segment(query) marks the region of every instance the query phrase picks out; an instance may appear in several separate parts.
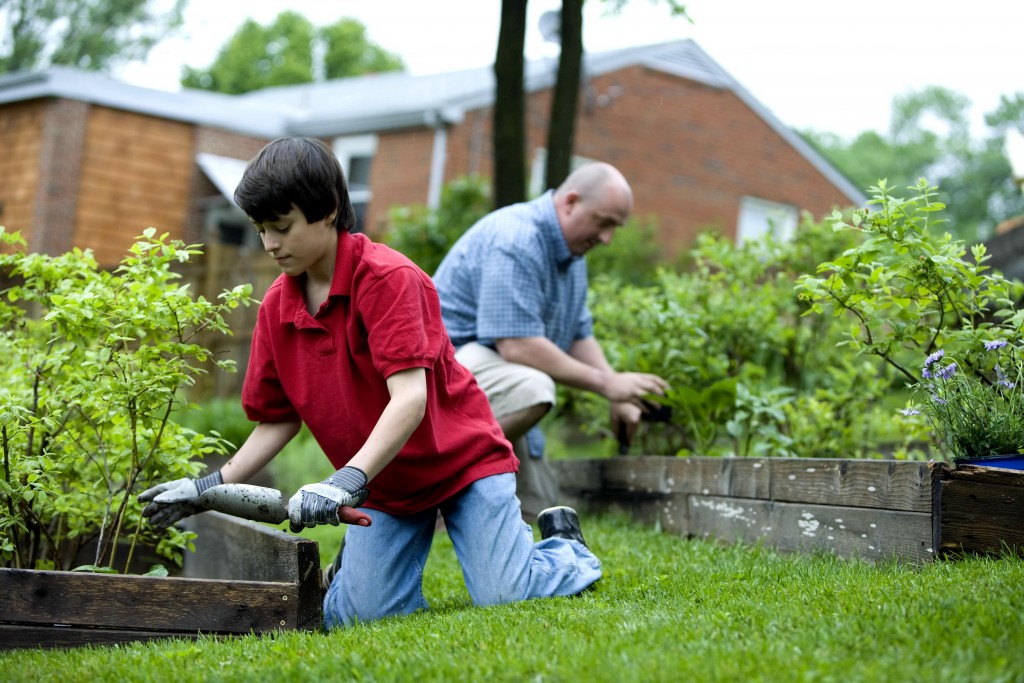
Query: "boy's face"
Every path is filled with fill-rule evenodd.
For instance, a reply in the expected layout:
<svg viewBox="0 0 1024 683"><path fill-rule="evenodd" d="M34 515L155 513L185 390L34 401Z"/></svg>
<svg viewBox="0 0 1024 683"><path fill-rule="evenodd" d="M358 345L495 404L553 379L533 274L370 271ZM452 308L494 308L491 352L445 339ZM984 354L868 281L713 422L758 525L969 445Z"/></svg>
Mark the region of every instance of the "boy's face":
<svg viewBox="0 0 1024 683"><path fill-rule="evenodd" d="M314 275L323 275L329 278L332 271L337 241L337 232L333 225L334 217L333 213L319 221L307 223L302 211L293 205L292 210L277 220L255 225L267 253L271 255L286 275L297 276L311 270Z"/></svg>

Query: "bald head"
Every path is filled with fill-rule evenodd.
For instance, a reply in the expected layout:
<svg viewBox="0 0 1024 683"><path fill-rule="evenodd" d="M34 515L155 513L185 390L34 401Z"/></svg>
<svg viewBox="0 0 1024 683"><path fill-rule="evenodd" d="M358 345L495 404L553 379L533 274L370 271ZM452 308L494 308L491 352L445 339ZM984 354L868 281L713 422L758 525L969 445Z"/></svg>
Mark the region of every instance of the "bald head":
<svg viewBox="0 0 1024 683"><path fill-rule="evenodd" d="M633 199L631 188L622 174L613 165L593 161L574 170L555 191L553 198L562 231L571 252L579 257L595 246L610 243L613 231L624 224L632 211Z"/></svg>
<svg viewBox="0 0 1024 683"><path fill-rule="evenodd" d="M591 200L601 195L611 193L619 196L621 201L626 203L625 212L627 216L632 211L632 191L624 176L613 165L603 162L592 162L579 167L570 174L555 191L555 200L573 190L584 200Z"/></svg>

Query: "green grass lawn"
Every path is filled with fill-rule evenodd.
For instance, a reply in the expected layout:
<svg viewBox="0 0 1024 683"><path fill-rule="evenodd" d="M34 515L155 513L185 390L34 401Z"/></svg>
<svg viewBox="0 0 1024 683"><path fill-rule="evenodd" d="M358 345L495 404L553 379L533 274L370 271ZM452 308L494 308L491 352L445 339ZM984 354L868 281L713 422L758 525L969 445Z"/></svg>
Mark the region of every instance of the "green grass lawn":
<svg viewBox="0 0 1024 683"><path fill-rule="evenodd" d="M684 539L643 528L615 515L583 519L585 536L604 563L605 576L594 590L573 598L538 600L490 608L471 607L447 536L439 533L428 565L425 592L433 608L428 612L329 633L311 632L222 640L178 640L62 651L12 651L0 654L0 680L11 681L347 681L790 681L1024 681L1024 560L1011 557L940 561L924 566L839 561L827 556L783 555L764 549ZM323 557L334 555L335 539L323 537Z"/></svg>

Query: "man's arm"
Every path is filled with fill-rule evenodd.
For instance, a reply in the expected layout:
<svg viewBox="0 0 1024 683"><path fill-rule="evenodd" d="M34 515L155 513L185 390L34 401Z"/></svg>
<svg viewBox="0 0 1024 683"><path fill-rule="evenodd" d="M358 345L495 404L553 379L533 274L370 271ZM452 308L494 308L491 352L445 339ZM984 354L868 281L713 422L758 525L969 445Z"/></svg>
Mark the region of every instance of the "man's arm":
<svg viewBox="0 0 1024 683"><path fill-rule="evenodd" d="M541 337L502 338L496 341L497 352L507 361L529 366L546 373L559 383L596 393L613 402L627 402L643 409L642 398L647 394L663 395L668 386L667 382L656 375L647 373L615 372L608 363L599 344L593 337L577 340L572 346L571 355L564 352L548 339Z"/></svg>

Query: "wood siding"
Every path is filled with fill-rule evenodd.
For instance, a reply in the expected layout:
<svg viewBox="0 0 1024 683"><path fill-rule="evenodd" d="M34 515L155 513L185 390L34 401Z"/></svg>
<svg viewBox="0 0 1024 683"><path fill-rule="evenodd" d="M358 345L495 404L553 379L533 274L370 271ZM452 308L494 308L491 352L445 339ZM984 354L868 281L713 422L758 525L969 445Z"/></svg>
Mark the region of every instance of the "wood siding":
<svg viewBox="0 0 1024 683"><path fill-rule="evenodd" d="M94 106L88 120L75 224L75 246L93 249L96 259L102 264L116 263L122 258L136 237L151 226L176 238L182 238L187 217L188 193L194 170L193 131L192 125Z"/></svg>
<svg viewBox="0 0 1024 683"><path fill-rule="evenodd" d="M39 189L39 161L41 145L44 102L33 101L3 107L0 111L0 204L0 225L6 226L8 232L20 231L27 240L32 236L34 206Z"/></svg>

